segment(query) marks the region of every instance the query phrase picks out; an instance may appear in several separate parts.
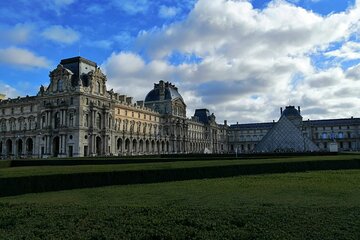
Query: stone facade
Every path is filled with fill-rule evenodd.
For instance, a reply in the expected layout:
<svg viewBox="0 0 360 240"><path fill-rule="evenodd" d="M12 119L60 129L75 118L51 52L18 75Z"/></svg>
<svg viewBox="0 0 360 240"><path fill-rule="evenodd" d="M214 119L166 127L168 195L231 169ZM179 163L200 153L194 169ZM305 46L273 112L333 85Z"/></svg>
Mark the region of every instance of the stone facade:
<svg viewBox="0 0 360 240"><path fill-rule="evenodd" d="M186 119L186 105L176 87L171 83L160 81L148 95L144 101L133 102L132 98L107 89L106 84L107 78L101 71L97 64L81 57L76 57L62 60L58 66L50 74L50 83L48 87L41 87L37 96L19 98L15 99L1 100L0 105L0 153L3 158L36 157L106 156L113 155L130 155L184 153L201 153L205 151L213 153L226 152L226 139L218 140L222 132L222 127L216 124L214 115L209 115L206 109L200 110L206 112L204 118L200 119L195 116L190 119Z"/></svg>
<svg viewBox="0 0 360 240"><path fill-rule="evenodd" d="M222 124L217 124L215 116L206 109L197 109L191 118L186 117L186 105L176 86L168 82L159 81L147 95L144 101L133 102L133 98L107 89L106 83L107 79L95 62L79 57L60 60L60 64L49 74L50 82L48 87L41 86L37 95L7 99L0 95L0 158L13 158L30 157L41 158L52 157L132 155L188 153L240 153L286 151L328 151L330 143L336 142L340 151L360 151L360 118L317 120L303 120L299 109L289 106L281 113L281 119L277 122L228 125L226 121ZM269 147L269 142L273 143L276 141L280 145ZM302 149L298 146L303 146L306 140L306 146Z"/></svg>
<svg viewBox="0 0 360 240"><path fill-rule="evenodd" d="M301 131L303 138L297 142L297 146L304 145L304 139L309 140L316 145L318 149L308 147L303 150L291 147L287 151L329 151L330 149L330 144L336 143L338 147L339 151L360 151L360 118L327 119L325 120L303 120L301 113L300 107L296 108L293 106L287 106L283 112L281 107L280 114L280 120L277 122L272 122L245 124L236 124L228 126L229 140L229 152L247 153L260 152L268 152L263 148L257 147L265 137L276 125L280 121L282 117L286 117L295 126ZM289 142L278 145L277 151L286 151L282 146L290 143ZM278 141L279 136L270 138L273 142ZM288 130L287 134L293 134L293 131ZM305 146L309 146L307 143Z"/></svg>

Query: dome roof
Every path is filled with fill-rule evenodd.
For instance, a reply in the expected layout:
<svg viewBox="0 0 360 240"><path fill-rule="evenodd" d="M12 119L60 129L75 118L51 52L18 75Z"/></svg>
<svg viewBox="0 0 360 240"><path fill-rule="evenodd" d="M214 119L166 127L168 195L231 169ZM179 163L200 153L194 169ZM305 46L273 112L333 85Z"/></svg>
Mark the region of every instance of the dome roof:
<svg viewBox="0 0 360 240"><path fill-rule="evenodd" d="M291 116L292 117L301 117L300 112L293 106L286 106L285 110L282 112L282 116L283 115L287 117Z"/></svg>
<svg viewBox="0 0 360 240"><path fill-rule="evenodd" d="M145 98L145 102L159 101L162 100L173 100L179 98L183 101L183 99L182 97L175 86L168 82L164 83L163 81L160 81L159 84L154 84L154 89L149 92ZM161 91L164 91L164 99L160 99Z"/></svg>

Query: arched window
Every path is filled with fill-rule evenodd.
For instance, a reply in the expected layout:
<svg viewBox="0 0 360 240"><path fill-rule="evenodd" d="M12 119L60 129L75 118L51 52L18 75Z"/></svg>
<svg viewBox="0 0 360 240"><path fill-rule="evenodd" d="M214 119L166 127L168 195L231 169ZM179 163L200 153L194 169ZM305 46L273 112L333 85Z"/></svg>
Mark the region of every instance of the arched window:
<svg viewBox="0 0 360 240"><path fill-rule="evenodd" d="M59 128L60 124L60 114L58 111L55 115L55 128Z"/></svg>
<svg viewBox="0 0 360 240"><path fill-rule="evenodd" d="M89 125L89 115L87 114L85 114L84 125L86 127L90 126Z"/></svg>
<svg viewBox="0 0 360 240"><path fill-rule="evenodd" d="M74 124L74 117L73 113L70 113L69 118L69 126L71 126L71 128Z"/></svg>
<svg viewBox="0 0 360 240"><path fill-rule="evenodd" d="M58 80L57 85L57 91L63 91L63 80L59 79L61 80Z"/></svg>
<svg viewBox="0 0 360 240"><path fill-rule="evenodd" d="M101 115L99 112L96 119L96 125L98 129L101 129Z"/></svg>
<svg viewBox="0 0 360 240"><path fill-rule="evenodd" d="M101 91L101 87L100 82L97 82L96 85L96 91L99 95Z"/></svg>
<svg viewBox="0 0 360 240"><path fill-rule="evenodd" d="M322 139L327 139L327 134L328 133L324 132L322 134Z"/></svg>

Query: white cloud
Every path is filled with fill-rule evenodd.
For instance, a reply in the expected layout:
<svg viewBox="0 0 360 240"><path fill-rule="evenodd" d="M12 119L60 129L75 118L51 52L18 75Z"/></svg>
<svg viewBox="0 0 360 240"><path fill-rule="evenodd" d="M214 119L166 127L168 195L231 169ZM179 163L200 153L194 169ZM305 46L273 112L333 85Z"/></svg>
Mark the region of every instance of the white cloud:
<svg viewBox="0 0 360 240"><path fill-rule="evenodd" d="M105 49L110 49L112 46L113 42L109 40L98 40L96 41L88 42L87 45L89 45L91 47L95 47Z"/></svg>
<svg viewBox="0 0 360 240"><path fill-rule="evenodd" d="M67 7L75 2L75 0L49 0L48 3L49 8L50 8L57 12L57 14L60 14L62 9L66 8Z"/></svg>
<svg viewBox="0 0 360 240"><path fill-rule="evenodd" d="M6 98L14 98L21 95L16 89L9 85L1 81L0 82L0 90L1 88L0 92L1 94L5 94L7 96L4 98L8 99Z"/></svg>
<svg viewBox="0 0 360 240"><path fill-rule="evenodd" d="M89 5L86 9L87 12L91 14L100 14L104 12L105 10L105 6L102 4L93 4Z"/></svg>
<svg viewBox="0 0 360 240"><path fill-rule="evenodd" d="M0 62L7 64L23 67L37 67L44 68L49 67L50 63L49 62L45 57L37 56L35 54L28 50L15 47L11 47L4 49L0 49Z"/></svg>
<svg viewBox="0 0 360 240"><path fill-rule="evenodd" d="M31 25L23 24L17 24L13 27L5 26L0 27L0 35L2 36L0 40L0 43L11 44L19 44L26 43L29 39L33 28Z"/></svg>
<svg viewBox="0 0 360 240"><path fill-rule="evenodd" d="M112 0L112 3L113 5L129 15L142 14L146 13L148 11L150 3L149 4L148 0L124 0L120 1L116 0Z"/></svg>
<svg viewBox="0 0 360 240"><path fill-rule="evenodd" d="M50 40L58 43L67 44L71 44L79 40L80 36L80 34L71 28L69 27L65 27L58 25L54 25L52 26L47 28L43 31L42 36Z"/></svg>
<svg viewBox="0 0 360 240"><path fill-rule="evenodd" d="M172 71L173 67L168 65L166 62L157 60L146 63L139 55L126 52L121 52L119 53L112 53L111 55L101 66L108 78L108 86L121 93L134 97L138 100L144 100L146 94L152 89L153 83L158 81L161 79L168 80Z"/></svg>
<svg viewBox="0 0 360 240"><path fill-rule="evenodd" d="M152 83L162 79L176 82L179 86L180 93L185 96L189 107L188 113L192 113L193 108L209 107L218 116L218 120L227 119L231 122L238 121L264 121L277 119L279 107L289 104L303 106L304 113L308 112L307 118L340 117L339 106L349 106L348 112L355 112L360 106L357 95L350 94L339 98L339 88L350 87L355 81L349 77L352 72L333 66L328 69L318 69L310 57L314 54L322 56L331 44L347 42L359 24L360 18L360 9L356 6L344 12L321 16L284 1L272 1L264 10L254 9L248 1L222 0L199 0L185 20L164 27L141 32L138 37L138 47L147 53L146 62L138 55L130 53L113 54L103 66L109 75L110 83L114 86L119 85L135 87L135 80L140 84L142 99L152 87ZM180 63L175 66L165 60L175 52L198 56L203 61L192 63ZM127 91L122 91L140 98L140 95L131 89ZM314 109L322 109L317 116ZM354 101L354 106L347 104Z"/></svg>
<svg viewBox="0 0 360 240"><path fill-rule="evenodd" d="M175 7L170 7L162 5L161 5L159 9L159 14L158 12L159 17L164 18L171 18L177 15L180 10L181 9L179 9Z"/></svg>
<svg viewBox="0 0 360 240"><path fill-rule="evenodd" d="M340 49L335 50L325 53L325 56L341 58L348 60L360 59L360 44L359 42L355 42L349 41L342 45Z"/></svg>

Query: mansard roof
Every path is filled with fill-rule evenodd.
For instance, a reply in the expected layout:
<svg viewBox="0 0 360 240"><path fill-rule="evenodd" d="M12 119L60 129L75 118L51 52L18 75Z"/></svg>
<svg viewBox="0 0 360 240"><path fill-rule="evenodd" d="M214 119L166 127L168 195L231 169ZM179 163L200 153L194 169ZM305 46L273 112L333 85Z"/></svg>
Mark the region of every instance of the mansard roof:
<svg viewBox="0 0 360 240"><path fill-rule="evenodd" d="M275 123L273 122L267 122L263 123L256 123L238 124L234 124L230 125L230 129L268 129L272 128Z"/></svg>
<svg viewBox="0 0 360 240"><path fill-rule="evenodd" d="M166 82L160 81L159 84L154 84L154 89L149 92L145 98L145 102L159 101L163 99L161 99L161 92L163 87L164 93L164 99L162 100L171 100L180 99L184 102L183 98L182 97L178 91L177 87L174 85L168 82Z"/></svg>
<svg viewBox="0 0 360 240"><path fill-rule="evenodd" d="M360 124L360 118L344 118L342 119L333 119L315 120L310 120L304 121L302 122L306 125L315 126L334 126L345 125L349 125Z"/></svg>
<svg viewBox="0 0 360 240"><path fill-rule="evenodd" d="M81 62L85 63L94 67L97 67L97 64L96 63L92 61L87 59L80 56L76 56L78 57L75 57L64 59L61 60L60 64L65 65L63 64L77 63Z"/></svg>

